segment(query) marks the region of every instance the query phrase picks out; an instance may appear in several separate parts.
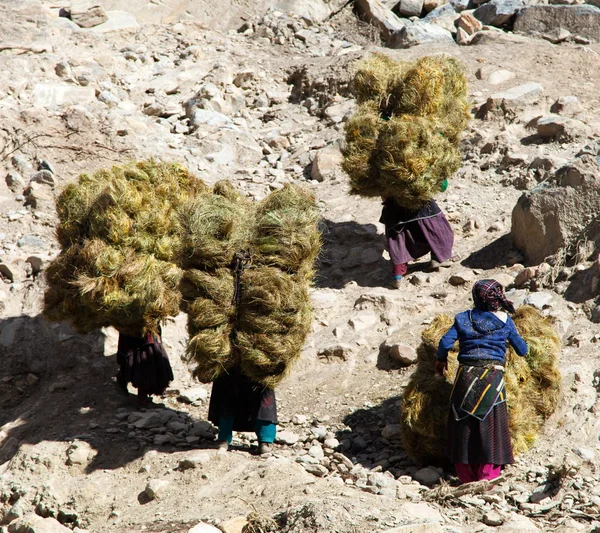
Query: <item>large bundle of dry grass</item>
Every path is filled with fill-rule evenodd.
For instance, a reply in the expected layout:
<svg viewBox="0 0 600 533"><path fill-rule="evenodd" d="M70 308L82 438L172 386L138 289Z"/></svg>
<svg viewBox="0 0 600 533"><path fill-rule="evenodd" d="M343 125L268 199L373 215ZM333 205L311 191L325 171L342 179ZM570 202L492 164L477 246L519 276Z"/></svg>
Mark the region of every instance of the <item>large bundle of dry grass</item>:
<svg viewBox="0 0 600 533"><path fill-rule="evenodd" d="M127 334L136 335L156 331L160 320L178 313L180 297L178 287L181 271L174 262L181 247L181 227L176 212L183 204L206 187L179 165L155 162L151 160L101 170L91 175L83 174L78 181L66 187L57 200L57 210L60 222L57 231L62 250L46 271L48 286L45 294L44 313L50 320L69 320L82 332L110 325Z"/></svg>
<svg viewBox="0 0 600 533"><path fill-rule="evenodd" d="M318 229L318 213L313 196L291 184L273 193L260 203L253 204L241 198L226 181L216 185L213 195L198 197L183 209L183 225L185 229L182 260L187 269L181 282L182 308L188 313L188 329L190 336L187 351L189 359L195 363L194 373L201 381L210 382L229 369L239 366L244 374L262 385L273 387L285 376L293 362L298 358L310 325L311 311L308 288L312 274L312 264L320 248L320 235Z"/></svg>
<svg viewBox="0 0 600 533"><path fill-rule="evenodd" d="M532 446L545 419L556 410L561 390L561 376L557 366L560 349L560 341L553 327L551 319L542 316L534 307L522 306L517 311L513 318L519 332L529 346L529 352L525 358L517 356L511 348L507 356L505 375L511 437L515 454L522 453ZM453 379L457 366L457 349L451 351L448 358L449 365L445 377L434 373L435 356L439 340L452 324L452 318L447 315L438 315L422 335L422 342L418 349L417 368L403 394L402 407L402 443L408 455L415 459L424 460L435 458L442 459L446 457L447 420L450 408L449 402Z"/></svg>
<svg viewBox="0 0 600 533"><path fill-rule="evenodd" d="M459 63L450 56L433 56L421 58L413 64L397 62L382 54L377 54L360 63L354 81L354 89L359 104L356 114L345 124L346 140L343 167L349 176L352 193L370 197L378 196L393 197L398 204L413 210L435 196L444 180L450 177L459 167L461 160L458 143L460 134L467 125L469 118L466 96L466 79Z"/></svg>

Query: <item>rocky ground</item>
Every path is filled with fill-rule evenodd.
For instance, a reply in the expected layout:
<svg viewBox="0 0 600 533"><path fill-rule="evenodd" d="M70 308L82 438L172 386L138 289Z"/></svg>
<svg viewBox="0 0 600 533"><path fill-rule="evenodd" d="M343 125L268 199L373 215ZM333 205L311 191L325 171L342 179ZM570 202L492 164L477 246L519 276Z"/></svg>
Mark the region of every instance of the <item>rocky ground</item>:
<svg viewBox="0 0 600 533"><path fill-rule="evenodd" d="M474 118L463 142L464 164L439 200L456 233L456 257L450 268L427 273L425 259L415 265L399 291L389 288L390 262L384 248L379 201L349 196L347 181L339 167L344 122L355 108L349 88L353 62L381 46L378 25L359 22L350 4L297 1L294 14L262 3L204 4L164 1L101 2L109 13L72 10L72 20L58 16L69 2L15 0L0 5L2 36L0 40L0 167L5 180L0 183L0 274L4 282L0 298L0 532L177 532L240 531L249 512L275 519L279 532L449 532L595 531L600 524L598 388L600 316L595 300L600 272L591 238L583 238L550 262L530 261L511 244L511 213L523 191L539 189L581 151L597 157L600 72L599 45L565 37L561 43L492 29L468 47L445 41L385 52L401 60L445 51L466 65ZM323 218L324 246L312 295L315 312L313 329L296 370L277 390L281 423L275 451L269 457L256 456L253 435L237 435L231 452L214 450L214 429L206 420L208 386L195 383L182 360L186 338L184 316L167 323L164 335L177 377L161 404L141 412L114 388L116 334L112 329L81 337L66 325L48 324L40 317L45 265L56 255L54 195L79 174L135 158L151 157L180 162L208 183L227 177L248 195L258 199L287 182L301 183L317 195ZM479 277L494 277L509 287L514 302L528 302L554 317L564 344L560 365L564 381L564 398L534 447L506 469L503 481L490 491L455 489L456 481L442 466L414 464L399 445L399 401L412 369L421 331L437 313L453 313L468 307L471 282ZM252 531L269 531L265 523Z"/></svg>

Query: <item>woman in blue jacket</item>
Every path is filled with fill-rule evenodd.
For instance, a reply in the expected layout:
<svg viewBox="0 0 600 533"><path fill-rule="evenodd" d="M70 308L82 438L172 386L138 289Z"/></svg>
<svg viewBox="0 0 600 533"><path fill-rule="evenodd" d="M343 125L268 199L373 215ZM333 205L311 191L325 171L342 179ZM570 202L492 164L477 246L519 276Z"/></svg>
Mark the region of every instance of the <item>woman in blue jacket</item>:
<svg viewBox="0 0 600 533"><path fill-rule="evenodd" d="M458 476L463 483L485 479L494 479L500 475L502 465L514 463L514 459L510 437L504 378L504 365L508 342L519 356L525 356L529 348L518 332L513 321L507 313L514 313L514 306L506 299L502 286L494 280L477 281L473 288L474 309L457 314L454 323L440 341L437 352L436 372L442 375L447 366L447 356L457 340L459 341L458 369L451 395L451 410L448 423L450 459L455 465Z"/></svg>

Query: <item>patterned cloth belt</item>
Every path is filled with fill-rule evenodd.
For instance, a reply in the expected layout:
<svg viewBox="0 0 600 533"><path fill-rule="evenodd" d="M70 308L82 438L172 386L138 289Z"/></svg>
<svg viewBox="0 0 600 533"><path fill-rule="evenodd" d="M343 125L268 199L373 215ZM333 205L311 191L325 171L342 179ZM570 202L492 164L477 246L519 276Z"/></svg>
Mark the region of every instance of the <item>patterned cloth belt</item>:
<svg viewBox="0 0 600 533"><path fill-rule="evenodd" d="M494 406L506 401L504 373L504 367L497 365L475 366L459 365L451 395L451 404L454 417L457 421L472 416L483 421L491 411Z"/></svg>

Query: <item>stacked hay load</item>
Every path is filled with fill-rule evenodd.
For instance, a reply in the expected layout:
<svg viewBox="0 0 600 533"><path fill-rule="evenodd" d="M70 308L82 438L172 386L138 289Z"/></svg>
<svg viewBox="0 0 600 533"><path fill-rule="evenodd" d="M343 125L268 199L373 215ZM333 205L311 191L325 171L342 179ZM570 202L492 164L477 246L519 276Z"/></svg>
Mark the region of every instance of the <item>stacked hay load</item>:
<svg viewBox="0 0 600 533"><path fill-rule="evenodd" d="M515 454L522 453L532 446L546 418L556 410L561 392L561 375L557 367L560 350L560 341L550 318L542 316L535 308L523 306L518 309L513 318L519 332L529 346L529 353L524 357L518 357L510 347L507 355L505 377L511 438ZM439 340L452 324L452 317L440 314L422 334L422 342L418 349L417 368L413 374L403 394L401 419L402 425L402 443L408 455L417 460L442 459L446 457L447 420L450 409L449 401L453 378L457 367L457 349L451 351L448 358L448 369L444 377L434 373L435 356Z"/></svg>
<svg viewBox="0 0 600 533"><path fill-rule="evenodd" d="M461 162L459 139L469 120L465 75L458 61L448 56L435 56L423 57L412 64L397 62L382 54L377 54L360 63L354 81L354 88L359 106L356 113L347 123L343 168L349 176L352 193L369 197L392 197L399 205L412 209L423 205L440 191L443 183L459 168Z"/></svg>
<svg viewBox="0 0 600 533"><path fill-rule="evenodd" d="M151 160L119 166L80 176L77 182L67 186L56 201L59 223L57 231L61 252L45 272L48 285L44 299L44 314L51 321L70 321L83 334L99 327L113 326L123 333L135 336L157 331L160 320L178 314L180 301L179 285L181 270L175 263L181 243L181 230L176 213L179 208L203 189L204 185L179 165L156 162Z"/></svg>
<svg viewBox="0 0 600 533"><path fill-rule="evenodd" d="M235 298L235 275L232 265L237 252L247 248L253 225L253 214L252 205L238 194L228 180L216 183L212 193L203 194L191 200L180 212L183 229L181 263L185 270L181 284L182 300L182 310L187 313L189 339L187 349L188 358L195 363L194 374L200 381L209 382L239 363L239 356L232 349L232 340L237 312Z"/></svg>
<svg viewBox="0 0 600 533"><path fill-rule="evenodd" d="M217 378L221 373L238 366L245 375L265 386L273 387L285 376L291 365L298 357L310 326L311 310L308 292L314 260L320 249L320 235L318 229L318 213L313 197L298 187L287 185L256 205L242 199L226 181L217 185L213 199L202 197L183 210L185 229L183 261L186 268L182 282L183 304L189 317L188 324L190 336L187 356L196 363L195 374L201 381L210 382ZM218 203L218 221L215 207Z"/></svg>

